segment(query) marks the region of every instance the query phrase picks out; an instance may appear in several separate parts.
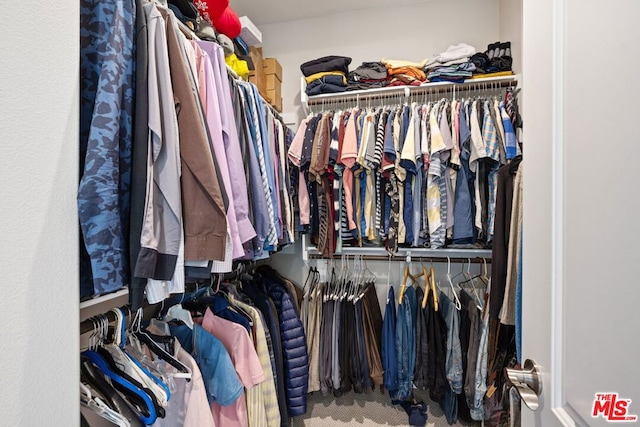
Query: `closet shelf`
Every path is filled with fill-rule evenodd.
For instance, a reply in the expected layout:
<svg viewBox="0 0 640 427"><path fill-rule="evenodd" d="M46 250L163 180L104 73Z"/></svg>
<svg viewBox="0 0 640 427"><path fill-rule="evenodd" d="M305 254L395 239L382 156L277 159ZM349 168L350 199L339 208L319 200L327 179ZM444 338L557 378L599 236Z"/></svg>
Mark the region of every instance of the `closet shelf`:
<svg viewBox="0 0 640 427"><path fill-rule="evenodd" d="M103 295L95 297L91 299L84 301L80 303L80 308L81 310L108 302L123 297L128 296L129 292L128 288L124 287L118 291Z"/></svg>
<svg viewBox="0 0 640 427"><path fill-rule="evenodd" d="M443 82L427 83L420 86L400 86L377 88L365 90L351 91L310 96L306 96L306 82L304 78L301 79L301 104L308 111L310 106L321 105L327 102L355 102L363 100L397 96L408 98L412 95L437 93L441 91L447 91L490 90L495 88L512 87L516 86L518 81L518 75L509 76L492 77L466 80L464 83L455 83Z"/></svg>

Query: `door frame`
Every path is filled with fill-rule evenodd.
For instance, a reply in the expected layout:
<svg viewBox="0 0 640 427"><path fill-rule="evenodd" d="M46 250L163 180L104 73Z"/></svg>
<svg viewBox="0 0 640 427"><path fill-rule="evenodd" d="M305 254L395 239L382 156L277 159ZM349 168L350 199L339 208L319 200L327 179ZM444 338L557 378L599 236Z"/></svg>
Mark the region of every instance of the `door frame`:
<svg viewBox="0 0 640 427"><path fill-rule="evenodd" d="M564 121L565 95L565 2L561 0L523 0L523 79L525 90L522 109L525 120L524 144L526 175L524 183L523 270L523 301L529 301L522 308L523 359L534 354L539 367L543 385L539 412L532 412L524 407L522 411L523 426L549 426L556 425L575 426L577 422L584 422L571 407L567 406L563 393L564 315L564 273L563 269L564 247L564 160L565 144ZM526 162L527 158L534 159L538 163ZM535 230L526 226L535 222ZM541 352L540 343L545 343L545 349ZM550 162L539 161L550 157Z"/></svg>

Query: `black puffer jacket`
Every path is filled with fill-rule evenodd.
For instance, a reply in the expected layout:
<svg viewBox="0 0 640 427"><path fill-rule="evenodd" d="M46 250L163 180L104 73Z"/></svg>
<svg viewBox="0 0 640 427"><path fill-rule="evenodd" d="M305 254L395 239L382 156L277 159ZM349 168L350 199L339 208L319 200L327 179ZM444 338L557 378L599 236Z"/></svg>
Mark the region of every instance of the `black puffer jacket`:
<svg viewBox="0 0 640 427"><path fill-rule="evenodd" d="M279 319L283 354L285 367L285 386L288 412L291 417L306 413L307 407L308 373L308 355L305 335L301 320L298 316L293 302L287 290L281 285L266 278L268 294L275 304Z"/></svg>

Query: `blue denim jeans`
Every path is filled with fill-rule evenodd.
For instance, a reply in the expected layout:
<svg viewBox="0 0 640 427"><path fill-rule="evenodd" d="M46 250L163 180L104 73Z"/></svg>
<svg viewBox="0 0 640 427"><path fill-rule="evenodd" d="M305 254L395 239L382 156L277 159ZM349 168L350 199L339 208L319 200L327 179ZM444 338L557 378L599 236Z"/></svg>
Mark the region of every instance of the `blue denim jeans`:
<svg viewBox="0 0 640 427"><path fill-rule="evenodd" d="M445 293L440 292L440 296L442 313L448 329L445 370L447 379L450 385L451 390L456 394L460 394L463 389L463 371L461 346L459 337L460 327L460 315L454 304Z"/></svg>
<svg viewBox="0 0 640 427"><path fill-rule="evenodd" d="M470 408L471 418L477 421L480 421L484 419L484 396L487 390L486 382L487 370L488 325L488 316L485 316L485 318L482 322L481 327L480 344L479 342L478 358L476 364L475 389L473 407Z"/></svg>
<svg viewBox="0 0 640 427"><path fill-rule="evenodd" d="M412 396L413 377L415 366L416 342L415 313L417 309L417 303L415 290L412 286L408 286L404 294L403 299L398 307L398 312L396 328L396 348L398 364L398 387L395 399L400 400L405 400Z"/></svg>
<svg viewBox="0 0 640 427"><path fill-rule="evenodd" d="M444 396L440 402L441 409L442 409L449 425L453 425L457 422L458 404L458 399L456 394L449 387L445 392Z"/></svg>
<svg viewBox="0 0 640 427"><path fill-rule="evenodd" d="M381 349L384 372L384 387L392 394L398 387L398 367L396 351L396 314L394 288L390 287L388 293L388 297L383 322L382 338Z"/></svg>

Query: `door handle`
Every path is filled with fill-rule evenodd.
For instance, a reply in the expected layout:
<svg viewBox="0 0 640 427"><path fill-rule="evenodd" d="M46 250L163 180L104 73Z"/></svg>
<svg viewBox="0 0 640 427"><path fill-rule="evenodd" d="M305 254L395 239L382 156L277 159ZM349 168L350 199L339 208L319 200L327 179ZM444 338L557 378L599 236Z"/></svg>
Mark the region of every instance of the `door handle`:
<svg viewBox="0 0 640 427"><path fill-rule="evenodd" d="M520 396L521 399L529 409L536 411L539 406L539 402L538 398L542 391L542 383L539 378L539 372L536 363L530 359L526 359L523 367L519 369L511 368L505 368L505 375L509 383L513 385Z"/></svg>

